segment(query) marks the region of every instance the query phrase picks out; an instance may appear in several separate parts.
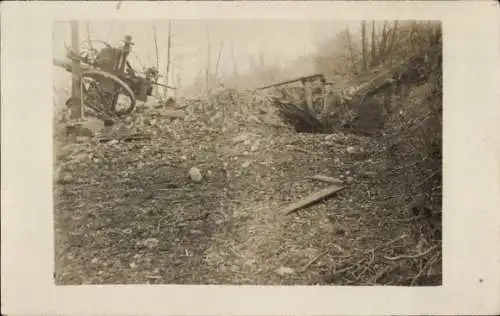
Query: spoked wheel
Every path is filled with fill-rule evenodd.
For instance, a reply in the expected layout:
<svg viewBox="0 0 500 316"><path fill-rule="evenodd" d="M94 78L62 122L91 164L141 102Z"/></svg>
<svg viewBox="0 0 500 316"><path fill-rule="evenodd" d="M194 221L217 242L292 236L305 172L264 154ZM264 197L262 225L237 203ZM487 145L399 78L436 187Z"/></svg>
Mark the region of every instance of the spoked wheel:
<svg viewBox="0 0 500 316"><path fill-rule="evenodd" d="M116 76L109 73L98 70L88 70L83 72L82 71L81 80L82 85L81 87L83 98L82 98L84 105L95 111L107 114L109 116L119 118L129 114L134 110L136 103L135 95L131 89L126 83Z"/></svg>
<svg viewBox="0 0 500 316"><path fill-rule="evenodd" d="M109 44L103 41L95 40L88 40L80 43L79 49L80 55L85 57L85 58L89 64L94 64L94 63L96 59L99 54L104 48L111 47Z"/></svg>

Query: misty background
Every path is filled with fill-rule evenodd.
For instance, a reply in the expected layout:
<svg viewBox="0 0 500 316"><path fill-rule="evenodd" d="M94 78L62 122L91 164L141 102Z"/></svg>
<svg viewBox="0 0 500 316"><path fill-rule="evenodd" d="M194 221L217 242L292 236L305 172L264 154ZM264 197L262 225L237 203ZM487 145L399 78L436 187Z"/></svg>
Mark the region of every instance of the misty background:
<svg viewBox="0 0 500 316"><path fill-rule="evenodd" d="M318 48L334 38L347 27L354 33L359 27L359 21L293 21L271 20L163 20L161 21L83 21L79 22L80 43L89 39L105 41L114 46L120 44L125 35L131 35L135 44L129 60L134 68L141 71L143 67L158 66L162 76L166 74L169 37L171 46L170 57L171 62L168 81L172 85L177 86L179 95L190 96L204 93L206 89L206 71L216 74L217 78L212 78L214 89L222 83L227 88L252 88L290 77L307 75L315 72L316 63L315 58L318 54ZM69 22L56 22L53 29L53 54L55 59L64 59L71 42ZM70 74L63 70L55 68L55 87L62 88L69 87ZM272 68L273 75L267 74L261 75L257 78L249 78L248 74L258 72L265 73L264 68L268 69ZM104 47L94 43L95 48ZM159 82L166 82L162 77Z"/></svg>

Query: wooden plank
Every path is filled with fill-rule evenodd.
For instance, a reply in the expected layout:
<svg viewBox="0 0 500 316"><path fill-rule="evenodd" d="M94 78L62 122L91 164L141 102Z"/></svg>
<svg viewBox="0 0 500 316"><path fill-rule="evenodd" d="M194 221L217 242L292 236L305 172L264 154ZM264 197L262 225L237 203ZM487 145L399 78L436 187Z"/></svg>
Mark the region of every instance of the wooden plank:
<svg viewBox="0 0 500 316"><path fill-rule="evenodd" d="M280 211L280 214L287 215L295 212L305 207L310 206L322 199L326 198L339 191L343 189L343 187L337 185L333 185L326 188L316 192L308 196L303 198L296 202L291 204Z"/></svg>
<svg viewBox="0 0 500 316"><path fill-rule="evenodd" d="M331 177L320 175L314 175L316 176L307 177L307 179L320 181L329 183L334 184L342 184L343 182L343 180L338 179Z"/></svg>

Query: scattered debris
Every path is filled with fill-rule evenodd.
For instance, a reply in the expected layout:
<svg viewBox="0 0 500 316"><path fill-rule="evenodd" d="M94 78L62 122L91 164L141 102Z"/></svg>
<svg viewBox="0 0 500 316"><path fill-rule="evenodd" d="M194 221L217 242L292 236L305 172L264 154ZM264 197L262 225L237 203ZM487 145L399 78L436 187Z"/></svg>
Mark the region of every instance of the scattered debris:
<svg viewBox="0 0 500 316"><path fill-rule="evenodd" d="M99 138L99 142L104 142L110 144L114 144L118 142L119 141L123 142L140 141L144 141L151 140L152 136L151 134L137 133L116 133L118 134L105 135Z"/></svg>
<svg viewBox="0 0 500 316"><path fill-rule="evenodd" d="M400 198L381 205L377 199L387 199L388 191L397 194L399 182L388 187L382 184L368 185L362 175L384 179L390 178L382 171L386 161L380 140L329 130L323 132L332 134L297 134L290 130L278 129L265 123L277 117L271 105L270 98L263 93L220 91L197 100L185 100L185 114L174 113L172 118L166 109L141 109L107 130L94 134L91 144L71 144L70 153L61 156L57 179L66 180L68 184L56 188L56 223L60 228L57 248L67 253L58 273L59 282L82 283L96 278L96 272L85 268L91 258L97 257L99 266L110 265L105 271L108 283L124 282L122 275L128 275L127 282L146 282L147 278L155 279L154 283L216 283L233 281L238 283L281 284L293 281L297 284L406 284L417 276L429 274L429 258L441 263L440 251L420 252L434 245L431 241L418 248L409 237L393 247L384 242L402 233L413 232L411 226L421 225L419 220L412 221L410 225L393 224L406 218ZM343 188L342 178L349 184L349 193L316 206L318 211L276 220L276 204L283 200L297 201L282 210L277 215L292 213L328 197ZM318 184L304 178L328 183L333 185L308 196ZM356 158L359 152L370 153L370 161ZM402 259L408 259L407 271L398 271ZM288 278L280 278L298 271L310 272ZM338 179L322 175L307 176L330 171ZM105 216L94 216L105 209L113 209ZM334 246L340 256L330 256L325 248L334 252ZM205 256L213 261L200 265L200 259ZM201 187L190 182L202 182L204 178L210 179ZM312 110L319 114L313 95ZM290 268L293 262L299 262L302 267ZM408 249L409 255L401 255L401 249ZM311 110L311 102L307 102L305 109ZM118 133L119 125L124 125L124 130ZM75 148L85 148L80 154ZM251 166L251 172L241 169ZM141 248L137 254L137 239ZM434 270L439 274L439 264Z"/></svg>
<svg viewBox="0 0 500 316"><path fill-rule="evenodd" d="M184 111L180 110L165 110L164 112L163 110L162 116L170 118L174 118L183 119L185 118L187 114Z"/></svg>
<svg viewBox="0 0 500 316"><path fill-rule="evenodd" d="M137 246L141 247L145 247L149 249L152 249L158 246L159 240L156 238L146 238L148 239L142 240L137 242Z"/></svg>
<svg viewBox="0 0 500 316"><path fill-rule="evenodd" d="M247 141L251 136L251 134L245 133L244 133L237 136L235 136L232 140L234 144L236 144Z"/></svg>
<svg viewBox="0 0 500 316"><path fill-rule="evenodd" d="M322 252L318 255L312 259L303 266L300 271L302 272L306 271L306 269L320 258L326 254L331 250L329 249L326 250Z"/></svg>

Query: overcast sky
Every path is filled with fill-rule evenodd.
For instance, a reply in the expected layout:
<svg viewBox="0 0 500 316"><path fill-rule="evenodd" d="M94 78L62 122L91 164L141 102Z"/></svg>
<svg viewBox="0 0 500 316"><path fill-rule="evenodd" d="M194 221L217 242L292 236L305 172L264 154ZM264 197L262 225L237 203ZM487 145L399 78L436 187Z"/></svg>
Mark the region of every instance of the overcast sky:
<svg viewBox="0 0 500 316"><path fill-rule="evenodd" d="M257 59L259 54L263 54L267 62L279 62L284 64L301 56L314 53L318 42L334 36L345 26L346 22L340 21L298 21L264 20L172 20L172 49L173 67L179 72L183 86L190 84L199 73L206 68L207 60L207 28L210 35L212 68L215 65L221 41L224 41L219 74L230 74L233 68L231 54L231 41L233 42L235 57L240 72L248 70L251 56ZM87 39L87 29L91 38L95 40L103 40L109 42L113 45L118 44L125 35L131 35L135 44L133 49L136 56L131 56L130 60L133 65L155 66L156 62L153 26L157 29L160 72L165 71L167 53L168 21L162 21L102 21L80 22L80 41ZM53 43L54 57L60 59L64 59L66 51L65 46L71 43L69 22L54 23ZM56 82L66 79L61 75L65 71L56 71Z"/></svg>

